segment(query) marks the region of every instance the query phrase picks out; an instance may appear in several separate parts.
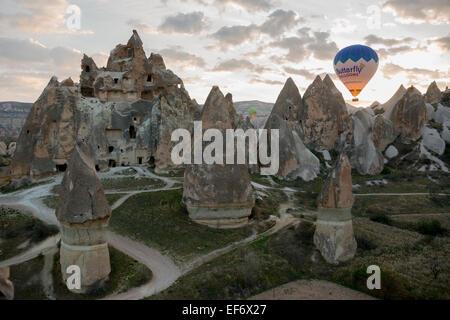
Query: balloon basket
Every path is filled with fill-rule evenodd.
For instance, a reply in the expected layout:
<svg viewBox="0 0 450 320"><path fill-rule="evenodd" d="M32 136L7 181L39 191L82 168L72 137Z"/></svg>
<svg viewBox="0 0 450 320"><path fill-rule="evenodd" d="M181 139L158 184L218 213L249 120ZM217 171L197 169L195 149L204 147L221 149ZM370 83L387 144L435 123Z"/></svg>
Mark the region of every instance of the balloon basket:
<svg viewBox="0 0 450 320"><path fill-rule="evenodd" d="M353 97L352 102L357 102L360 100L358 98L354 98Z"/></svg>

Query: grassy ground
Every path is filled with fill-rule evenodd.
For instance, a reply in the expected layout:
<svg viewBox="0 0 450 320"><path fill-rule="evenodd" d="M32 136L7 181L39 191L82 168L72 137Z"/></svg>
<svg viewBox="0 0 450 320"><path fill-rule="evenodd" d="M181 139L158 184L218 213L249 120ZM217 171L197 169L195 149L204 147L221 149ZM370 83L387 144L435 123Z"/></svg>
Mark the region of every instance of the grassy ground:
<svg viewBox="0 0 450 320"><path fill-rule="evenodd" d="M19 249L17 247L29 240L29 244L35 243L43 240L49 236L57 233L58 231L57 227L47 225L39 220L14 209L4 208L0 208L0 260L5 260L13 256L26 249L28 245L23 248Z"/></svg>
<svg viewBox="0 0 450 320"><path fill-rule="evenodd" d="M413 232L373 222L365 218L357 218L354 223L355 233L358 243L358 250L354 260L337 266L327 264L314 247L313 242L314 225L304 222L297 226L288 228L277 234L259 240L245 247L237 249L181 277L174 285L151 299L243 299L288 282L298 279L324 279L385 299L449 299L450 276L447 271L450 266L450 238L428 238ZM381 267L381 290L369 291L366 286L367 277L366 268L373 264ZM442 270L435 279L430 266L436 260Z"/></svg>
<svg viewBox="0 0 450 320"><path fill-rule="evenodd" d="M59 197L60 196L47 196L43 198L43 201L46 206L52 209L56 209L58 207ZM126 194L105 194L106 198L109 204L110 205L114 204L118 199L125 195Z"/></svg>
<svg viewBox="0 0 450 320"><path fill-rule="evenodd" d="M249 226L244 228L223 230L210 228L193 222L189 219L187 211L181 206L182 190L172 190L160 192L142 193L133 196L113 212L109 227L116 232L145 243L150 246L155 246L174 257L178 261L184 261L197 255L206 253L215 249L220 248L251 235L253 229Z"/></svg>
<svg viewBox="0 0 450 320"><path fill-rule="evenodd" d="M125 169L121 171L114 173L116 175L134 175L138 172L135 169L131 168L126 168L128 169Z"/></svg>
<svg viewBox="0 0 450 320"><path fill-rule="evenodd" d="M54 254L54 262L52 271L53 285L52 289L54 298L67 300L86 299L98 299L113 293L126 291L131 288L139 286L151 280L152 272L146 267L119 251L110 247L110 251L111 271L109 279L104 287L88 294L75 294L69 291L62 281L61 271L59 263L59 253ZM15 287L15 299L21 300L22 299L44 300L49 298L44 291L41 276L44 264L44 258L41 254L41 256L18 265L11 267L11 278Z"/></svg>
<svg viewBox="0 0 450 320"><path fill-rule="evenodd" d="M419 213L423 214L430 213L450 212L450 197L441 196L436 199L431 198L428 196L355 196L355 202L352 209L352 213L357 216L369 216L376 213L383 213L388 215L395 214L411 214Z"/></svg>
<svg viewBox="0 0 450 320"><path fill-rule="evenodd" d="M271 189L266 189L262 192L267 195L256 199L255 206L252 211L254 217L260 220L268 219L271 214L277 216L278 214L280 204L288 200L288 198L285 193L279 190Z"/></svg>
<svg viewBox="0 0 450 320"><path fill-rule="evenodd" d="M36 258L21 264L10 267L10 279L14 285L14 300L43 300L47 299L44 289L41 282L40 274L44 266L44 257L41 255Z"/></svg>
<svg viewBox="0 0 450 320"><path fill-rule="evenodd" d="M14 188L10 186L12 185L4 185L4 186L0 188L0 193L7 194L7 193L11 193L16 191L29 189L33 187L34 187L48 183L48 181L40 181L42 182L37 182L24 185L18 188Z"/></svg>
<svg viewBox="0 0 450 320"><path fill-rule="evenodd" d="M355 193L375 193L379 192L384 193L429 193L431 188L439 189L439 193L446 193L450 194L450 174L442 172L430 172L426 173L416 172L412 173L411 171L403 170L396 170L388 167L387 166L381 174L373 176L364 176L352 171L352 181L354 185L359 183L360 187L354 190ZM367 185L365 182L384 179L389 183L383 185Z"/></svg>
<svg viewBox="0 0 450 320"><path fill-rule="evenodd" d="M125 178L121 178L103 179L101 180L104 190L124 190L122 191L131 190L143 190L159 188L164 186L166 184L162 180L149 178L141 178L127 177Z"/></svg>
<svg viewBox="0 0 450 320"><path fill-rule="evenodd" d="M152 277L152 272L145 266L139 263L123 253L111 247L109 247L111 266L111 271L109 278L104 287L87 294L77 294L70 292L62 281L61 268L59 262L59 253L56 254L52 273L53 277L54 291L57 299L71 300L82 299L98 299L114 293L118 293L126 291L131 288L140 286L150 281Z"/></svg>
<svg viewBox="0 0 450 320"><path fill-rule="evenodd" d="M148 168L147 166L147 170L156 175L164 177L184 177L184 169L174 170L172 170L167 173L157 173L156 174L155 169L153 166L149 166Z"/></svg>

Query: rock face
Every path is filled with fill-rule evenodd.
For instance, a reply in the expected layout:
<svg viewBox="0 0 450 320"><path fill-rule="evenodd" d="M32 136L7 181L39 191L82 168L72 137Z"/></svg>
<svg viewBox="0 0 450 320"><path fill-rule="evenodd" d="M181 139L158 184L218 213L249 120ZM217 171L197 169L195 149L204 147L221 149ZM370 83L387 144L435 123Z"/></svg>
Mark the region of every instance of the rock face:
<svg viewBox="0 0 450 320"><path fill-rule="evenodd" d="M438 131L435 129L425 126L422 130L422 144L429 150L439 155L443 155L446 146L445 142L441 137Z"/></svg>
<svg viewBox="0 0 450 320"><path fill-rule="evenodd" d="M18 137L20 133L21 129L30 110L32 105L31 103L25 103L8 101L6 102L0 102L0 136L5 137Z"/></svg>
<svg viewBox="0 0 450 320"><path fill-rule="evenodd" d="M445 121L443 124L443 130L441 134L442 139L447 143L450 143L450 121Z"/></svg>
<svg viewBox="0 0 450 320"><path fill-rule="evenodd" d="M72 290L78 293L84 293L103 285L108 278L111 270L108 246L106 238L106 231L111 214L111 210L104 193L100 180L97 175L92 157L86 143L77 143L72 153L67 170L63 179L61 187L59 204L56 213L57 218L61 225L61 239L60 258L61 272L65 283L68 276L66 272L68 266L77 265L81 271L81 289Z"/></svg>
<svg viewBox="0 0 450 320"><path fill-rule="evenodd" d="M440 102L442 95L442 93L438 87L435 80L429 86L424 96L425 102L428 103Z"/></svg>
<svg viewBox="0 0 450 320"><path fill-rule="evenodd" d="M450 107L446 107L439 103L437 106L435 111L432 116L433 121L437 122L442 124L447 121L450 121Z"/></svg>
<svg viewBox="0 0 450 320"><path fill-rule="evenodd" d="M427 110L423 96L415 87L409 87L403 97L394 105L390 118L393 123L395 130L399 133L401 141L404 143L410 143L418 139L421 135L421 131L427 120Z"/></svg>
<svg viewBox="0 0 450 320"><path fill-rule="evenodd" d="M383 110L383 116L387 119L391 119L391 117L392 111L395 105L402 99L406 92L407 91L403 85L401 85L390 99L379 107L376 109Z"/></svg>
<svg viewBox="0 0 450 320"><path fill-rule="evenodd" d="M9 300L13 300L14 298L14 287L13 283L9 280L10 274L10 268L8 267L0 267L0 300L4 299Z"/></svg>
<svg viewBox="0 0 450 320"><path fill-rule="evenodd" d="M300 129L298 119L298 115L302 105L301 96L294 82L289 78L281 92L273 109L265 125L265 129L271 130L274 129L279 129L279 169L277 176L288 179L295 179L300 176L304 181L309 181L317 177L320 172L320 160L305 146L298 133Z"/></svg>
<svg viewBox="0 0 450 320"><path fill-rule="evenodd" d="M302 98L298 89L292 78L288 78L282 90L279 95L273 108L270 115L274 114L278 115L281 119L285 121L291 129L299 130L300 113L303 108L303 103Z"/></svg>
<svg viewBox="0 0 450 320"><path fill-rule="evenodd" d="M355 255L357 246L353 231L351 214L351 210L354 200L352 191L351 167L347 156L343 153L341 153L334 168L331 172L317 200L319 210L316 223L316 228L314 236L314 242L316 247L328 263L337 264L341 262L347 261Z"/></svg>
<svg viewBox="0 0 450 320"><path fill-rule="evenodd" d="M397 156L398 156L399 152L395 146L391 145L386 149L385 154L387 158L391 159Z"/></svg>
<svg viewBox="0 0 450 320"><path fill-rule="evenodd" d="M353 131L351 148L349 152L350 156L350 161L353 167L361 174L370 174L372 175L380 173L383 169L384 165L383 161L383 157L381 153L375 146L372 133L373 117L364 110L359 110L352 116L353 120Z"/></svg>
<svg viewBox="0 0 450 320"><path fill-rule="evenodd" d="M222 164L196 164L188 165L185 171L183 190L183 202L186 206L191 219L198 223L217 228L234 228L248 224L248 218L254 205L254 197L247 165L243 164L225 164L225 156ZM204 105L202 116L203 129L214 128L220 130L222 134L228 129L236 129L236 124L234 120L235 112L230 93L225 98L218 87L213 87Z"/></svg>
<svg viewBox="0 0 450 320"><path fill-rule="evenodd" d="M385 150L387 146L393 142L396 138L398 134L395 131L394 126L392 122L381 115L375 117L373 125L373 141L375 146L377 150L381 152Z"/></svg>
<svg viewBox="0 0 450 320"><path fill-rule="evenodd" d="M6 156L8 153L8 149L6 145L3 141L0 141L0 156Z"/></svg>
<svg viewBox="0 0 450 320"><path fill-rule="evenodd" d="M54 76L31 109L18 140L16 152L13 160L12 175L17 176L29 175L38 177L65 170L75 141L84 140L93 154L95 164L99 170L120 165L155 164L161 171L176 167L171 161L168 150L174 145L170 139L170 134L174 128L191 128L193 119L200 116L200 106L190 98L180 78L167 69L161 56L152 53L147 59L139 37L135 31L126 45L119 45L112 51L106 68L98 68L92 58L85 55L81 63L82 70L79 84L69 79L59 82Z"/></svg>
<svg viewBox="0 0 450 320"><path fill-rule="evenodd" d="M303 107L300 113L300 122L304 134L302 138L307 147L317 151L333 149L341 133L351 129L351 123L344 99L341 93L338 91L328 74L323 80L318 75L313 82L307 89L303 97Z"/></svg>

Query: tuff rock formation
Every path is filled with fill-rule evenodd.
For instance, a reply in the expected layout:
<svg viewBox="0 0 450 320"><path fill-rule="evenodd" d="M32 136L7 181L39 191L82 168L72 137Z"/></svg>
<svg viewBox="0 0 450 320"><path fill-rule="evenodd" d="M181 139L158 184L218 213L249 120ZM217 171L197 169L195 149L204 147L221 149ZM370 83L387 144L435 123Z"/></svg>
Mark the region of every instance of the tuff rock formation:
<svg viewBox="0 0 450 320"><path fill-rule="evenodd" d="M369 174L373 175L381 172L384 166L382 153L374 145L372 130L373 124L373 117L364 110L359 110L352 115L353 123L353 131L351 148L349 152L351 165L360 173L364 175Z"/></svg>
<svg viewBox="0 0 450 320"><path fill-rule="evenodd" d="M6 156L8 153L8 148L6 144L2 141L0 141L0 156Z"/></svg>
<svg viewBox="0 0 450 320"><path fill-rule="evenodd" d="M335 86L328 74L323 80L318 75L313 82L307 89L303 97L303 107L299 115L301 126L303 130L303 140L306 146L317 151L333 149L335 147L340 135L345 132L351 130L351 122L344 99L342 95Z"/></svg>
<svg viewBox="0 0 450 320"><path fill-rule="evenodd" d="M183 190L183 201L189 213L189 217L197 223L217 228L233 228L242 226L248 223L248 218L254 205L254 197L247 165L243 164L225 164L225 151L223 164L196 164L188 165L185 171ZM225 98L218 87L213 87L204 105L202 116L203 129L214 128L220 130L225 138L225 129L236 129L235 112L230 93Z"/></svg>
<svg viewBox="0 0 450 320"><path fill-rule="evenodd" d="M300 176L304 181L309 181L317 177L320 172L320 161L304 144L298 133L300 129L298 119L298 115L302 105L301 96L293 80L289 78L283 88L265 125L265 129L279 129L279 169L277 176L288 179L295 179Z"/></svg>
<svg viewBox="0 0 450 320"><path fill-rule="evenodd" d="M428 103L440 102L442 95L442 93L438 87L436 81L433 81L429 86L424 96L425 102Z"/></svg>
<svg viewBox="0 0 450 320"><path fill-rule="evenodd" d="M436 129L427 127L428 126L424 126L422 130L422 144L429 150L439 155L443 155L446 145L445 141L442 139L439 133Z"/></svg>
<svg viewBox="0 0 450 320"><path fill-rule="evenodd" d="M388 159L390 159L395 158L399 153L398 149L395 146L391 145L386 149L385 154Z"/></svg>
<svg viewBox="0 0 450 320"><path fill-rule="evenodd" d="M373 125L373 140L374 144L378 151L383 152L386 148L386 147L394 141L398 135L395 131L394 126L392 122L381 115L376 115Z"/></svg>
<svg viewBox="0 0 450 320"><path fill-rule="evenodd" d="M13 300L14 298L14 287L13 283L9 280L10 274L10 268L8 267L0 267L0 300L4 299L9 300Z"/></svg>
<svg viewBox="0 0 450 320"><path fill-rule="evenodd" d="M316 247L328 263L337 264L341 262L347 261L355 255L357 246L353 231L351 212L351 208L354 202L354 198L352 192L352 187L351 168L349 160L345 153L341 153L324 186L317 199L318 211L314 241Z"/></svg>
<svg viewBox="0 0 450 320"><path fill-rule="evenodd" d="M421 131L427 120L427 110L423 96L417 89L411 86L404 95L394 106L390 115L390 119L393 123L395 130L400 134L400 140L404 143L410 143L418 139L421 135Z"/></svg>
<svg viewBox="0 0 450 320"><path fill-rule="evenodd" d="M166 170L179 167L171 163L169 150L173 145L170 139L170 134L174 128L183 128L191 130L193 120L200 115L200 106L190 98L180 78L167 69L161 56L153 53L146 59L142 42L135 31L126 45L119 45L111 52L106 68L98 68L92 58L85 55L81 63L80 83L75 83L70 79L59 82L54 76L38 99L33 105L19 137L13 163L12 172L13 176L42 176L65 170L75 141L85 141L94 157L95 164L99 170L120 165L155 164L157 169Z"/></svg>
<svg viewBox="0 0 450 320"><path fill-rule="evenodd" d="M302 98L298 89L292 78L288 78L275 103L272 109L271 114L276 114L283 120L287 123L290 128L295 130L299 130L300 111L303 109L303 103Z"/></svg>
<svg viewBox="0 0 450 320"><path fill-rule="evenodd" d="M447 107L443 105L440 103L438 103L435 110L432 115L432 120L438 123L440 123L442 124L447 121L450 121L450 107Z"/></svg>
<svg viewBox="0 0 450 320"><path fill-rule="evenodd" d="M391 117L392 111L395 105L402 99L406 92L407 91L403 85L400 85L400 86L391 98L386 102L380 106L375 109L376 110L381 110L383 115L386 119L391 119Z"/></svg>
<svg viewBox="0 0 450 320"><path fill-rule="evenodd" d="M101 286L107 281L111 270L108 246L106 238L106 231L111 214L111 210L106 198L91 155L86 144L82 143L77 143L73 150L68 166L61 185L59 205L56 211L56 215L61 227L60 265L64 284L69 276L66 272L68 266L77 265L81 271L81 289L74 289L73 292L84 293Z"/></svg>

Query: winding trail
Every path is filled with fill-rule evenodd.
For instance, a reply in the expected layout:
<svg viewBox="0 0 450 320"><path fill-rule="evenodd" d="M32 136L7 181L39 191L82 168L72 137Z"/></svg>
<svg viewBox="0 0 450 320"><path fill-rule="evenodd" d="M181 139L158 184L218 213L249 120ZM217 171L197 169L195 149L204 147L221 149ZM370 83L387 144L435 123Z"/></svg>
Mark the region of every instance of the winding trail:
<svg viewBox="0 0 450 320"><path fill-rule="evenodd" d="M106 300L139 300L157 293L167 288L171 285L181 276L181 272L170 257L163 255L158 251L143 244L109 231L107 235L109 244L119 250L148 267L152 272L152 277L151 281L139 287L133 288L123 293L115 294L105 297Z"/></svg>

